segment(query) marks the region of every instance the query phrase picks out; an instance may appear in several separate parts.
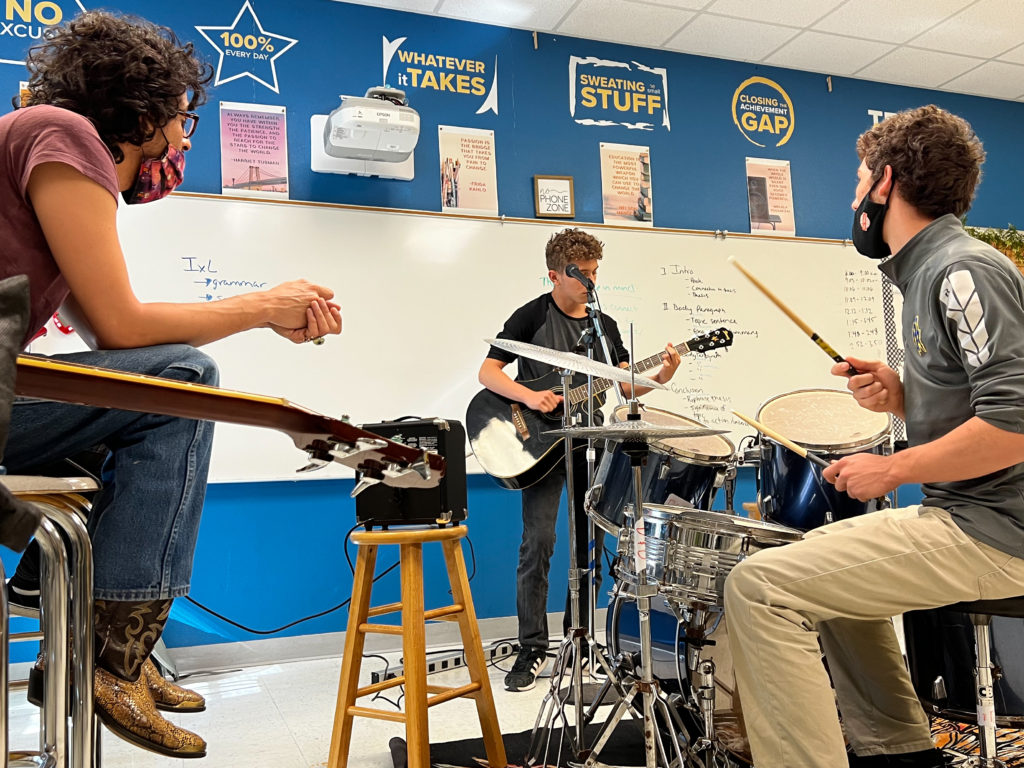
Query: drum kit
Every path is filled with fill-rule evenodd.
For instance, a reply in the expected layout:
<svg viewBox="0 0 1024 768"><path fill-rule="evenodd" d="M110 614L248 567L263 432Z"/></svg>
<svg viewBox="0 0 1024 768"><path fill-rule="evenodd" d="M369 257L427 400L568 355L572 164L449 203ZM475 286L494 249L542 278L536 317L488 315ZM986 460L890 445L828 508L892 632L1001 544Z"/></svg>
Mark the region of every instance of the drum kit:
<svg viewBox="0 0 1024 768"><path fill-rule="evenodd" d="M846 391L808 388L772 397L759 408L756 421L743 418L763 430L749 450L737 451L724 432L668 411L641 407L635 399L612 410L607 425L565 426L549 435L607 441L585 498L588 521L616 539L615 582L607 612L606 647L593 642L593 593L589 619L580 615L578 591L591 570L578 567L574 525L569 525L571 627L556 656L551 686L542 703L533 732L527 765L548 766L567 752L584 768L604 766L599 755L627 713L642 724L646 768L750 768L740 698L734 684L724 604L724 584L734 566L759 550L798 541L806 530L889 506L886 498L862 502L847 496L822 479L820 467L851 453L891 451L891 417L861 409ZM922 702L932 712L959 722L970 721L973 685L970 622L937 609L908 616L907 650L912 676ZM1001 694L997 680L997 723L1024 728L1024 667L1007 660ZM566 391L573 371L582 369L616 381L631 381L628 372L576 355L544 349L544 361L562 367ZM752 518L732 513L735 475L739 464L753 464L757 471L757 505L745 504ZM994 625L996 641L1024 638L1024 619L1000 619ZM586 662L605 679L586 702L582 682ZM586 730L603 704L614 706L599 730ZM710 511L719 488L725 489L726 512ZM806 459L768 436L787 435L786 443L806 454ZM566 440L567 483L571 483L571 439ZM518 344L517 353L532 356L531 345Z"/></svg>
<svg viewBox="0 0 1024 768"><path fill-rule="evenodd" d="M721 431L658 408L641 409L636 399L613 410L608 424L597 426L566 426L548 434L577 439L600 439L608 442L585 499L589 520L616 539L617 557L607 636L614 660L591 638L593 624L579 615L579 589L588 571L577 566L574 526L570 526L570 566L569 583L572 626L556 657L552 685L541 706L530 747L531 764L548 765L563 749L552 745L553 725L562 724L561 737L570 739L569 750L586 768L601 765L599 755L628 712L643 724L646 767L724 768L743 764L729 748L733 735L719 733L720 714L715 707L719 688L734 701L724 624L724 583L733 567L754 552L798 540L803 532L776 523L709 511L718 488L725 487L730 508L736 469L735 448ZM646 385L657 384L648 379L633 380L629 372L576 355L517 343L514 352L562 367L567 392L572 372L581 370L613 380ZM585 648L595 654L590 663L603 671L605 679L591 702L584 702L582 676ZM585 743L585 729L613 691L618 698L592 744ZM672 640L668 648L654 637L670 622ZM635 617L636 648L625 625ZM571 440L566 440L566 462L571 465ZM560 689L564 677L570 676L570 688ZM567 484L572 482L572 471L567 469ZM565 711L575 706L574 719Z"/></svg>

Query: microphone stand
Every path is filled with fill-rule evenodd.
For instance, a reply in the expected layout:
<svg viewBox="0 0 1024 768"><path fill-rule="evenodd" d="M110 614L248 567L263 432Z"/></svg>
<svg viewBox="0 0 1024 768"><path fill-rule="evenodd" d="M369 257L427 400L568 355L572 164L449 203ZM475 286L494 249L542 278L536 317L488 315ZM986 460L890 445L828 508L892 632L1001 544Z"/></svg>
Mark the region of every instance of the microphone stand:
<svg viewBox="0 0 1024 768"><path fill-rule="evenodd" d="M597 551L596 542L596 527L592 516L588 514L587 519L589 579L588 584L588 606L587 627L590 640L595 639L595 619L597 592L597 569L600 565L601 552ZM595 284L591 281L587 288L587 312L593 332L600 344L606 363L613 364L608 342L601 320L600 303ZM587 478L588 488L593 488L596 477L596 440L592 437L587 440ZM587 378L588 410L588 426L594 426L595 397L593 375L589 373ZM589 648L590 670L596 670L594 649L592 644ZM620 405L625 402L620 386L612 383ZM593 342L592 338L587 348L588 358L593 359Z"/></svg>

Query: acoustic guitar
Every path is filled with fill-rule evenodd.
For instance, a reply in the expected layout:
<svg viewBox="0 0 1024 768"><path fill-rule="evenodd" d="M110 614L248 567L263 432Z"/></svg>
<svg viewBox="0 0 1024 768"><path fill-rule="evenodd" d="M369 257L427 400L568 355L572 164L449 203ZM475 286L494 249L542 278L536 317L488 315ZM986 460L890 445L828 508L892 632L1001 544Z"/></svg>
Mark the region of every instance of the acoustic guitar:
<svg viewBox="0 0 1024 768"><path fill-rule="evenodd" d="M359 428L344 420L327 417L280 398L252 394L211 386L124 372L21 354L17 359L16 395L83 405L271 428L286 433L309 457L309 463L298 471L312 471L335 461L357 470L362 475L351 495L377 483L404 488L436 488L445 472L445 459L438 454L422 451Z"/></svg>
<svg viewBox="0 0 1024 768"><path fill-rule="evenodd" d="M549 413L538 411L484 388L471 401L467 409L466 428L472 450L482 468L501 485L512 490L520 490L537 482L549 473L563 459L563 451L559 449L563 438L547 436L542 432L560 427L563 413L562 406ZM733 334L723 327L675 346L680 355L696 352L705 352L730 346L733 340ZM554 370L540 378L518 382L535 391L548 390L563 395L561 374ZM566 397L570 404L572 414L589 411L587 384L571 387ZM610 379L594 379L593 385L595 410L605 403L603 393L615 384ZM662 365L660 352L634 364L631 370L640 374Z"/></svg>

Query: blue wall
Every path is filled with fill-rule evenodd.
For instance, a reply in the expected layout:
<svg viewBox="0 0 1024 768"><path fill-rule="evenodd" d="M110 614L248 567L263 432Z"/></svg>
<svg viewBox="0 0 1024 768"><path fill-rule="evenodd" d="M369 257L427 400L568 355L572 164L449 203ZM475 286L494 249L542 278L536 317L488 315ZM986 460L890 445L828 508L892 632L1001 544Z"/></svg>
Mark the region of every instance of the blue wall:
<svg viewBox="0 0 1024 768"><path fill-rule="evenodd" d="M495 130L500 214L517 217L533 217L533 173L574 175L579 221L601 221L599 142L649 145L651 149L655 225L660 227L748 230L744 158L749 156L791 160L798 235L835 238L849 237L855 161L854 140L871 122L868 110L895 111L933 101L968 118L985 142L990 157L971 221L977 225L1002 226L1021 217L1017 181L1024 176L1024 159L1017 146L1024 104L897 86L824 75L558 36L539 35L536 50L530 32L324 0L300 0L296 3L234 0L183 0L173 4L124 0L116 6L170 26L216 66L220 83L200 113L203 119L190 156L184 190L220 193L218 101L283 105L287 108L289 161L292 199L439 211L437 125L450 125ZM403 39L399 55L433 54L478 64L483 88L497 78L497 110L477 114L485 97L411 85L410 69L455 76L457 69L391 60L386 76L391 86L407 78L406 92L422 121L413 182L391 181L310 172L309 116L334 110L340 94L358 95L383 81L383 42ZM650 83L653 77L638 68L664 69L670 128L662 126L659 114L582 109L577 78L577 114L618 122L652 120L651 129L576 124L569 111L569 57L593 57L629 64L630 69L580 70ZM792 136L779 147L780 135L764 132L752 134L764 147L751 143L733 122L733 99L739 85L754 76L775 82L792 101ZM19 61L32 37L42 33L40 23L0 26L0 61ZM224 47L222 35L235 33L261 38L275 50L271 54ZM25 70L11 63L0 63L0 93L14 94ZM261 62L220 55L222 51L275 57ZM7 22L19 22L19 4L6 4ZM64 16L78 9L74 0L57 0ZM45 19L55 17L26 0L18 0ZM775 90L755 85L745 91L770 96Z"/></svg>
<svg viewBox="0 0 1024 768"><path fill-rule="evenodd" d="M219 52L196 28L205 27L215 42L224 31L262 36L278 47L273 64L225 57L210 102L199 110L203 120L189 158L185 191L219 193L218 101L233 101L286 106L292 199L439 211L437 125L452 125L495 130L500 213L515 217L533 217L533 173L574 175L579 221L601 221L600 141L650 146L657 227L748 230L744 158L750 156L791 160L798 235L837 238L849 237L856 160L853 140L872 123L868 110L894 111L933 101L968 118L985 142L989 157L971 224L997 226L1022 220L1018 184L1024 173L1019 143L1024 104L873 83L823 75L540 34L536 50L528 32L322 0L251 3L252 17L242 0L182 0L174 4L123 0L117 7L168 25L217 65ZM195 566L193 598L249 626L268 629L332 606L350 595L351 579L342 549L344 533L355 519L349 481L308 481L214 485L210 490ZM409 100L423 120L414 180L408 183L310 172L309 116L331 112L339 94L359 94L382 82L382 43L402 37L404 50L481 61L487 86L497 76L499 111L477 114L484 97L408 86ZM576 124L568 110L568 57L595 57L666 70L671 130L655 120L651 130ZM518 495L499 489L486 477L469 478L470 529L477 562L474 593L480 617L514 615L514 574L521 522ZM754 146L733 123L732 105L737 86L755 75L775 81L792 101L793 135L784 145ZM43 29L38 21L20 22L15 5L8 2L0 48L0 93L14 94L26 71L14 64ZM166 638L171 646L213 643L251 638L179 600ZM555 554L549 611L562 605L567 565L564 543ZM283 632L288 635L342 630L347 613L340 611ZM742 470L736 504L755 498L751 471ZM447 598L442 577L430 580L428 600L436 604ZM396 597L397 579L390 576L381 581L380 599ZM393 86L409 67L393 61L387 77ZM78 6L71 0L58 0L62 15L71 16ZM431 554L429 573L443 573L440 562ZM528 297L508 296L509 310ZM632 64L629 77L642 77Z"/></svg>

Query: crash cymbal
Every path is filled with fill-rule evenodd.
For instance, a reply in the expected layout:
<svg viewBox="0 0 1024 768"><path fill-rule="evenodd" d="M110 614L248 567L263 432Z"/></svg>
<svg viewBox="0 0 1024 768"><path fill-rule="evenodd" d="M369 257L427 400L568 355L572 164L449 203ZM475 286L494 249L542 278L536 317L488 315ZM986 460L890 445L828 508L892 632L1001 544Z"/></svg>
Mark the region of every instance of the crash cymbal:
<svg viewBox="0 0 1024 768"><path fill-rule="evenodd" d="M488 344L524 357L551 365L563 369L569 369L580 373L592 375L618 382L630 384L633 378L628 368L619 368L572 353L561 352L528 343L505 339L484 339ZM645 376L635 375L636 385L658 389L669 389L666 385Z"/></svg>
<svg viewBox="0 0 1024 768"><path fill-rule="evenodd" d="M698 426L690 427L670 427L640 420L634 420L589 427L574 427L544 431L546 435L581 438L606 439L619 442L654 442L665 439L674 438L699 437L725 434L729 431Z"/></svg>

